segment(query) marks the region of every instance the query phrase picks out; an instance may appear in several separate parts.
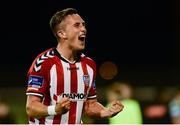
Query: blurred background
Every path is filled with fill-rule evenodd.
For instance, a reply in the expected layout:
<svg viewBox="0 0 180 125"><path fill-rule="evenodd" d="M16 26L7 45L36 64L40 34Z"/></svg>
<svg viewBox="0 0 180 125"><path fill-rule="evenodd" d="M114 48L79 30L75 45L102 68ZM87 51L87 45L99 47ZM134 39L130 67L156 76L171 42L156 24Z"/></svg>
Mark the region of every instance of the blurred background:
<svg viewBox="0 0 180 125"><path fill-rule="evenodd" d="M51 47L55 47L57 43L49 27L49 21L51 17L56 11L69 7L73 7L77 9L86 22L86 27L88 32L86 42L87 46L84 53L96 61L97 65L97 78L96 82L98 95L98 100L105 105L109 103L105 91L111 85L116 81L130 84L133 89L133 98L139 102L142 115L142 123L172 123L172 116L170 102L174 99L176 92L180 87L180 61L179 57L180 23L180 0L126 0L122 1L112 0L103 1L87 0L65 0L27 1L12 1L8 0L0 2L0 12L1 16L0 25L1 36L0 39L1 43L0 87L0 113L0 117L8 116L6 120L0 119L0 121L7 123L27 123L27 119L25 110L26 96L25 94L27 82L26 74L32 62L37 55L43 51ZM87 123L107 123L110 121L98 121L86 118ZM153 114L154 110L162 112L161 114ZM180 115L175 117L180 117Z"/></svg>

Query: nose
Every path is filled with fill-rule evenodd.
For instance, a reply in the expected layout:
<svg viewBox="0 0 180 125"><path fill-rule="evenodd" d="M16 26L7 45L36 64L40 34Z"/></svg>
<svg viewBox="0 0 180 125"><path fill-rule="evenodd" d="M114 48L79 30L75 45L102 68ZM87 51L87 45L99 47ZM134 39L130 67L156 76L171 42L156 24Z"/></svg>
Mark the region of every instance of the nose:
<svg viewBox="0 0 180 125"><path fill-rule="evenodd" d="M87 32L85 31L87 31L85 26L83 24L81 27L81 31L85 33Z"/></svg>

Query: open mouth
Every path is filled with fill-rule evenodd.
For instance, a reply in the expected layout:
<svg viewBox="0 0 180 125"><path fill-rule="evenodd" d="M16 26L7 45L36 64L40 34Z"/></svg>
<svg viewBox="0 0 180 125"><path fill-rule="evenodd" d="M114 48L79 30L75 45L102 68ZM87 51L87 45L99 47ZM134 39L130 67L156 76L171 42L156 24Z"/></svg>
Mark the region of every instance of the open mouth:
<svg viewBox="0 0 180 125"><path fill-rule="evenodd" d="M85 37L86 36L82 35L77 38L81 41L85 41Z"/></svg>

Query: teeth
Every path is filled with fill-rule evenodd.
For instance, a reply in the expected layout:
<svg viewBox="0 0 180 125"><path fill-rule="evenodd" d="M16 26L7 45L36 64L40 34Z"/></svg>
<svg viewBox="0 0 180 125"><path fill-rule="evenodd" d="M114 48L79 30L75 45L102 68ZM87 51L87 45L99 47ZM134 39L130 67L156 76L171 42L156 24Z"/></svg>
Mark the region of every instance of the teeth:
<svg viewBox="0 0 180 125"><path fill-rule="evenodd" d="M80 34L78 39L82 41L84 41L86 36L85 34Z"/></svg>
<svg viewBox="0 0 180 125"><path fill-rule="evenodd" d="M79 40L84 41L85 39L85 37L81 37L83 36L79 37Z"/></svg>
<svg viewBox="0 0 180 125"><path fill-rule="evenodd" d="M85 37L85 34L81 34L80 37Z"/></svg>

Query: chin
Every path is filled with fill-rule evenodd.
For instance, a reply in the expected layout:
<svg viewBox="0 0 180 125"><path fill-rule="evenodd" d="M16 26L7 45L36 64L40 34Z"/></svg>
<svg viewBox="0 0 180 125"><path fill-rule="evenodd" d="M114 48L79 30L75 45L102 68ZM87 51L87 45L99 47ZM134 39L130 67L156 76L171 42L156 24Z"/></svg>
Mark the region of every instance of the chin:
<svg viewBox="0 0 180 125"><path fill-rule="evenodd" d="M84 47L80 47L82 48L78 48L77 51L81 52L82 51L86 48Z"/></svg>
<svg viewBox="0 0 180 125"><path fill-rule="evenodd" d="M83 49L79 49L80 52L84 50L84 47Z"/></svg>
<svg viewBox="0 0 180 125"><path fill-rule="evenodd" d="M85 48L85 46L83 45L79 47L80 50L84 50Z"/></svg>

